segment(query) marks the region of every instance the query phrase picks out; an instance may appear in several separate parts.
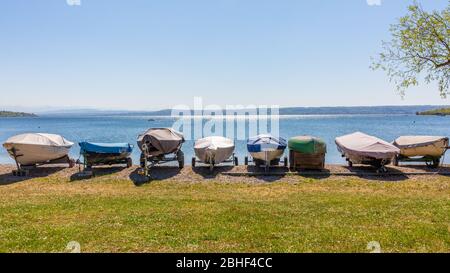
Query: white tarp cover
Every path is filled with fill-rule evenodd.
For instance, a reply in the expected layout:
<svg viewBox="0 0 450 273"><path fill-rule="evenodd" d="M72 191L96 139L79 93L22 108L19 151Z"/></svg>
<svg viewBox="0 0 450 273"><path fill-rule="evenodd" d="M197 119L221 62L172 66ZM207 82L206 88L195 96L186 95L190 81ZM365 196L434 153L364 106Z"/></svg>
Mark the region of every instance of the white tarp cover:
<svg viewBox="0 0 450 273"><path fill-rule="evenodd" d="M376 159L391 159L395 156L400 153L400 149L389 143L376 137L365 134L360 132L355 133L336 138L335 142L340 149L343 153L355 156L375 158Z"/></svg>
<svg viewBox="0 0 450 273"><path fill-rule="evenodd" d="M74 143L67 140L63 137L59 135L54 134L36 133L26 133L28 134L23 134L11 137L6 141L4 145L6 148L12 144L22 144L33 145L52 146L71 147Z"/></svg>
<svg viewBox="0 0 450 273"><path fill-rule="evenodd" d="M213 136L197 140L194 145L195 155L203 162L208 162L212 156L215 163L219 163L229 159L234 151L235 147L234 142L230 139L224 137L218 136Z"/></svg>
<svg viewBox="0 0 450 273"><path fill-rule="evenodd" d="M448 138L439 136L402 136L395 140L394 145L400 148L411 148L427 146L435 143L443 141L447 141L448 143Z"/></svg>

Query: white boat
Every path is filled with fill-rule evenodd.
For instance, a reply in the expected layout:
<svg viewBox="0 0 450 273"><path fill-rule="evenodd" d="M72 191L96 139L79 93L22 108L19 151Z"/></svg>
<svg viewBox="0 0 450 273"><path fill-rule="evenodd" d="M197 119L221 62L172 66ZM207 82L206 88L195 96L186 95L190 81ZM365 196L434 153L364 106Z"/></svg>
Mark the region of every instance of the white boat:
<svg viewBox="0 0 450 273"><path fill-rule="evenodd" d="M359 132L336 138L335 140L338 150L347 160L350 166L354 164L364 164L371 165L381 168L379 169L385 171L384 165L388 164L400 153L400 149L389 143L381 139Z"/></svg>
<svg viewBox="0 0 450 273"><path fill-rule="evenodd" d="M267 167L271 165L278 165L281 158L287 146L286 140L282 138L278 138L269 134L263 134L250 138L247 142L247 149L254 161L257 166L261 166L263 165ZM246 157L245 163L248 164L248 158ZM287 163L286 159L284 163Z"/></svg>
<svg viewBox="0 0 450 273"><path fill-rule="evenodd" d="M74 144L59 135L39 133L30 133L26 134L23 134L11 137L3 144L4 148L8 151L9 155L15 160L18 165L23 165L23 166L49 163L53 161L66 158L68 159L68 154L70 149ZM71 163L68 160L67 163Z"/></svg>
<svg viewBox="0 0 450 273"><path fill-rule="evenodd" d="M200 139L195 142L194 147L195 154L199 161L206 164L210 164L212 166L222 163L231 159L235 162L236 160L232 157L235 149L235 145L233 140L224 137L218 136L213 136ZM195 165L195 159L191 162Z"/></svg>

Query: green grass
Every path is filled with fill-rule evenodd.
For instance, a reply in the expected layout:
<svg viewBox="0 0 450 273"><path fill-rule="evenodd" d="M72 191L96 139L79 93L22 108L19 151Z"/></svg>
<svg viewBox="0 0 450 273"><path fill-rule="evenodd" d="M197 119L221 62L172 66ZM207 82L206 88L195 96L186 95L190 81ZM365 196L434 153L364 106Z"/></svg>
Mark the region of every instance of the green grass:
<svg viewBox="0 0 450 273"><path fill-rule="evenodd" d="M64 252L68 241L80 242L82 252L368 252L367 243L378 240L384 252L450 252L450 179L441 177L395 182L380 182L357 179L332 178L321 180L299 178L295 183L278 182L274 183L219 183L213 182L187 183L166 181L154 182L137 188L129 181L105 177L85 182L72 182L50 178L40 178L14 184L0 186L0 252Z"/></svg>

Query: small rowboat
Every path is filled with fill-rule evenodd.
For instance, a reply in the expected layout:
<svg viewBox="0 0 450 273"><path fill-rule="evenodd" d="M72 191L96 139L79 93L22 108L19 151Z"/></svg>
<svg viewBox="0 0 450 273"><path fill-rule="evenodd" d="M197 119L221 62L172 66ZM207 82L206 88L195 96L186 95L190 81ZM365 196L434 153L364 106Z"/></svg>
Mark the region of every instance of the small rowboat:
<svg viewBox="0 0 450 273"><path fill-rule="evenodd" d="M40 133L28 133L10 137L3 145L10 155L15 161L18 168L18 172L21 172L21 167L41 165L45 164L68 163L70 168L74 165L74 161L70 159L68 155L70 150L74 143L70 142L60 135Z"/></svg>
<svg viewBox="0 0 450 273"><path fill-rule="evenodd" d="M394 165L398 165L398 163L402 161L409 162L425 162L428 166L433 167L438 167L441 159L449 147L449 138L445 137L437 136L403 136L396 139L393 144L400 149L400 154L396 157L394 161Z"/></svg>
<svg viewBox="0 0 450 273"><path fill-rule="evenodd" d="M234 157L235 144L234 144L233 140L224 137L218 136L213 136L197 140L194 145L194 149L196 157L192 159L192 166L195 167L196 162L196 158L202 163L208 164L211 170L215 167L214 166L224 162L233 162L233 164L237 165L238 161L236 157Z"/></svg>
<svg viewBox="0 0 450 273"><path fill-rule="evenodd" d="M350 167L354 164L362 164L371 165L377 167L379 172L387 172L385 165L389 164L400 152L400 149L389 143L381 139L359 132L336 138L335 140L338 150L347 161Z"/></svg>
<svg viewBox="0 0 450 273"><path fill-rule="evenodd" d="M133 145L126 143L101 143L83 142L79 142L80 149L80 153L84 159L84 164L85 168L89 168L96 165L126 164L128 168L132 166L132 160L130 156L133 150Z"/></svg>
<svg viewBox="0 0 450 273"><path fill-rule="evenodd" d="M148 170L152 167L158 164L176 161L181 170L184 166L184 153L180 150L185 140L183 134L171 128L152 128L138 136L137 142L138 146L142 152L141 154L140 161L141 166L144 170L145 175L148 176Z"/></svg>
<svg viewBox="0 0 450 273"><path fill-rule="evenodd" d="M324 168L325 164L325 155L327 151L327 147L325 142L321 139L315 137L309 136L297 136L299 137L294 137L289 140L288 145L289 151L290 169L294 171L298 169L309 169L320 170Z"/></svg>
<svg viewBox="0 0 450 273"><path fill-rule="evenodd" d="M276 137L268 134L263 134L250 138L247 142L247 148L254 162L257 167L264 166L267 171L268 167L278 165L280 162L280 158L282 157L287 146L287 143L285 139ZM247 156L245 159L245 165L248 165L249 160ZM284 159L284 165L287 166L287 158Z"/></svg>

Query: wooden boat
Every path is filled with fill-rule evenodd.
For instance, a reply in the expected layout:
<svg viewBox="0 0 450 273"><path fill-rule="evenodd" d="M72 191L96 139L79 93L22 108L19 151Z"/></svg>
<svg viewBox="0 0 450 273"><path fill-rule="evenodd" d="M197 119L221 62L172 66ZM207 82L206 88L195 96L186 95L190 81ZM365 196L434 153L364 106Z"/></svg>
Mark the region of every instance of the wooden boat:
<svg viewBox="0 0 450 273"><path fill-rule="evenodd" d="M428 166L433 167L438 167L441 159L449 147L449 138L445 137L437 136L403 136L398 138L394 141L393 145L400 149L400 154L396 157L394 161L394 165L398 165L398 163L402 161L407 162L425 162Z"/></svg>
<svg viewBox="0 0 450 273"><path fill-rule="evenodd" d="M291 138L288 142L289 153L290 169L294 171L298 169L309 169L320 170L324 168L325 164L325 156L327 149L326 143L322 140L318 138L310 136L300 136Z"/></svg>

